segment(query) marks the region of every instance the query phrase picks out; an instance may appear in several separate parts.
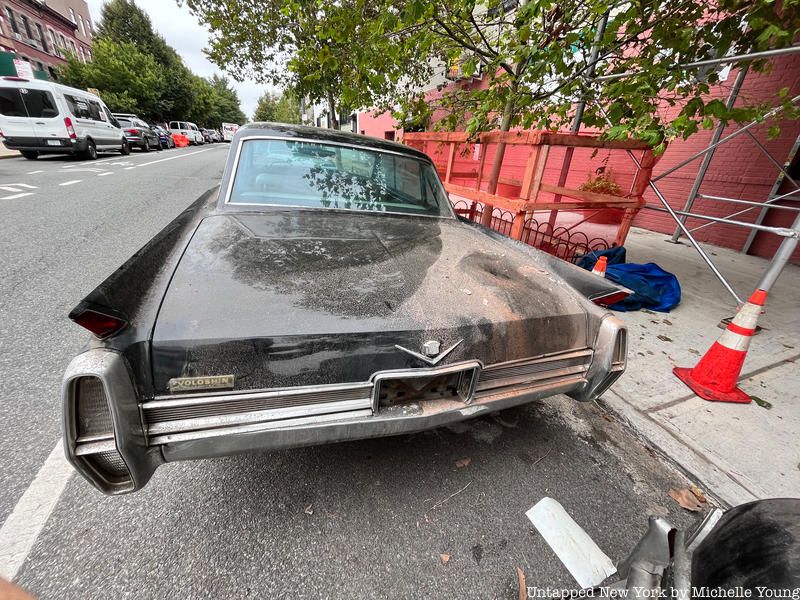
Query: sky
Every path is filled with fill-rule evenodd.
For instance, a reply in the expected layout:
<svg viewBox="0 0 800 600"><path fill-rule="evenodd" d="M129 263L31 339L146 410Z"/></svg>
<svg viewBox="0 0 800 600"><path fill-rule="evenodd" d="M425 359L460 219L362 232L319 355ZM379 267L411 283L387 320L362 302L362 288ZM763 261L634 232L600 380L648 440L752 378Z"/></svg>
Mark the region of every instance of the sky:
<svg viewBox="0 0 800 600"><path fill-rule="evenodd" d="M136 4L150 15L154 27L178 53L183 59L185 64L197 75L208 77L215 73L224 74L217 66L208 61L203 52L208 40L208 32L189 11L185 6L179 7L174 0L136 0ZM243 111L248 119L252 118L258 98L269 87L252 81L237 82L230 78L232 85L237 91ZM93 23L99 23L103 0L87 0Z"/></svg>

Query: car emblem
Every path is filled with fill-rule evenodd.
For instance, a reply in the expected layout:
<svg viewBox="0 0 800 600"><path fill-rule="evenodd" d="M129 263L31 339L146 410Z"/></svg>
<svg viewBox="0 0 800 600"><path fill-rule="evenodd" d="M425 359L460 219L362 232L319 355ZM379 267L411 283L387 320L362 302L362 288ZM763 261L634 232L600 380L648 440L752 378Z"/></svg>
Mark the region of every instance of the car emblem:
<svg viewBox="0 0 800 600"><path fill-rule="evenodd" d="M168 388L170 392L193 391L207 389L229 389L234 387L234 375L229 375L204 376L196 377L182 377L169 379Z"/></svg>
<svg viewBox="0 0 800 600"><path fill-rule="evenodd" d="M432 366L436 365L461 343L463 342L463 339L457 342L450 347L439 353L441 343L435 340L426 341L423 345L423 354L418 353L399 345L395 345L396 348L405 352L419 359Z"/></svg>

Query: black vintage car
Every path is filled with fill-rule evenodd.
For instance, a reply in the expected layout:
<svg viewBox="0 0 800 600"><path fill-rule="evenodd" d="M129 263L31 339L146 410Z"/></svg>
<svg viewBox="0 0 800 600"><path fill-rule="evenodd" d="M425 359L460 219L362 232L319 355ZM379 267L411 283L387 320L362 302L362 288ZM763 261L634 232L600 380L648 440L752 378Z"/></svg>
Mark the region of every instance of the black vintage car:
<svg viewBox="0 0 800 600"><path fill-rule="evenodd" d="M598 277L456 216L431 161L422 153L397 143L327 130L271 124L251 124L236 133L220 187L208 191L79 304L69 317L95 334L88 347L69 364L62 387L66 454L77 470L103 492L114 494L141 489L162 462L400 434L431 428L564 392L579 401L596 398L622 374L626 358L625 328L621 321L586 299L573 285L596 295L611 287Z"/></svg>

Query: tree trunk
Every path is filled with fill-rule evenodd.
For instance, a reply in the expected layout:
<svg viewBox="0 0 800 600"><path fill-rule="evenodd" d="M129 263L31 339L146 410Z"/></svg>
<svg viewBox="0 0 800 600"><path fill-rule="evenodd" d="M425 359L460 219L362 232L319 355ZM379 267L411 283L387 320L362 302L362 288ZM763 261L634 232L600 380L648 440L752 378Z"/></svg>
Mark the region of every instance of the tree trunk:
<svg viewBox="0 0 800 600"><path fill-rule="evenodd" d="M497 145L489 178L487 190L488 194L495 194L497 187L501 168L504 156L506 145L505 141L500 141ZM513 90L504 107L501 123L500 131L505 132L509 132L515 108L515 97L517 85L515 81L513 86ZM492 218L493 206L485 203L481 217L481 223L490 228Z"/></svg>
<svg viewBox="0 0 800 600"><path fill-rule="evenodd" d="M330 124L330 128L338 130L340 128L335 106L335 99L332 91L328 91L327 95L328 105Z"/></svg>

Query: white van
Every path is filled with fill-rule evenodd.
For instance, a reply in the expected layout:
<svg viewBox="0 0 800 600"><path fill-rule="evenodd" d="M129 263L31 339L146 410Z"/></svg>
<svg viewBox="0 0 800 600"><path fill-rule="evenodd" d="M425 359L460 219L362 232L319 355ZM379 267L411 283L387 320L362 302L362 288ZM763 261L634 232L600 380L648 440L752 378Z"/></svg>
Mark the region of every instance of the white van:
<svg viewBox="0 0 800 600"><path fill-rule="evenodd" d="M99 97L85 91L42 80L32 80L16 77L0 77L0 138L8 149L17 150L27 159L35 159L44 154L64 154L79 155L88 159L96 159L98 151L105 150L118 151L122 154L129 154L129 148L124 133L107 107Z"/></svg>
<svg viewBox="0 0 800 600"><path fill-rule="evenodd" d="M188 138L190 145L201 145L205 143L205 140L202 133L196 124L184 121L170 121L169 125L170 133L175 134L175 133L183 135Z"/></svg>

